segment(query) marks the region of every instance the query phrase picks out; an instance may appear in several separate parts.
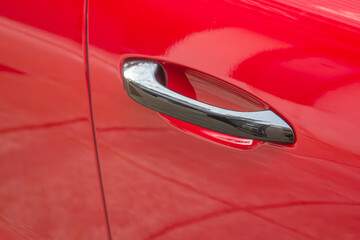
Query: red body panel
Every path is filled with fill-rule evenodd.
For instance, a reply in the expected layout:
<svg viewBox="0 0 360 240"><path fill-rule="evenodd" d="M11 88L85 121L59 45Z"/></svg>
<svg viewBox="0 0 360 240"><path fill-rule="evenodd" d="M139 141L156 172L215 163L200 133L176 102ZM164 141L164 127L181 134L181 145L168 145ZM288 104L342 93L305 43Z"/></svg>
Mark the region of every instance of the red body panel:
<svg viewBox="0 0 360 240"><path fill-rule="evenodd" d="M102 180L112 237L116 239L360 239L360 98L360 4L354 0L282 0L274 1L222 0L176 1L154 0L89 0L89 67L86 62L85 1L16 1L2 2L0 10L0 239L109 239L92 126L86 71L90 67L91 94ZM257 142L250 146L244 145L241 139L219 134L160 114L142 106L130 99L124 89L121 68L123 61L131 57L146 58L170 64L180 71L191 69L208 76L208 83L200 83L200 92L207 92L204 100L232 107L252 108L210 84L211 79L218 79L263 101L263 109L270 108L291 124L296 135L296 142L291 145ZM176 76L176 72L169 78L168 87L185 95L201 99L193 83Z"/></svg>
<svg viewBox="0 0 360 240"><path fill-rule="evenodd" d="M0 239L106 239L108 235L93 137L87 84L84 63L84 3L80 1L2 1L0 9Z"/></svg>
<svg viewBox="0 0 360 240"><path fill-rule="evenodd" d="M91 88L97 140L109 219L113 239L327 239L360 239L360 143L359 139L360 101L360 57L359 4L354 1L234 1L217 0L205 1L153 1L135 0L131 1L93 0L89 2L89 59ZM121 76L121 64L127 57L139 57L168 62L205 73L248 92L267 104L292 125L296 135L296 143L290 146L266 143L247 150L230 147L202 137L197 137L170 123L159 114L136 103L127 96Z"/></svg>

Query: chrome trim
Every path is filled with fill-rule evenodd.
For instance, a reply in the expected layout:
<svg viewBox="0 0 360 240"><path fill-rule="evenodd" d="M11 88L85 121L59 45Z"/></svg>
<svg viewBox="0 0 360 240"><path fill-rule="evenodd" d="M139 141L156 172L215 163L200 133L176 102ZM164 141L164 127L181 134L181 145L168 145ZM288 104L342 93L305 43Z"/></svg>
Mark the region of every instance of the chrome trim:
<svg viewBox="0 0 360 240"><path fill-rule="evenodd" d="M149 60L126 60L122 67L126 91L131 98L137 102L147 107L164 114L201 127L226 134L243 138L282 143L293 143L295 139L294 133L292 129L287 123L271 110L258 111L252 112L242 112L219 108L184 96L173 91L160 84L156 77L157 71L163 70L160 64Z"/></svg>

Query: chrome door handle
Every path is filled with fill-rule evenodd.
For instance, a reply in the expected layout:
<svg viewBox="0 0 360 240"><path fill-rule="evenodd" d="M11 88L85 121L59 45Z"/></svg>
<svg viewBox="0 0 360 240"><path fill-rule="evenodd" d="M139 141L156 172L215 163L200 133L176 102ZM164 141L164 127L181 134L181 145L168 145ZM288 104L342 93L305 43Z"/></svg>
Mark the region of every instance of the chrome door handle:
<svg viewBox="0 0 360 240"><path fill-rule="evenodd" d="M155 62L147 60L126 60L123 65L122 71L125 84L125 88L129 96L137 102L147 107L164 114L201 127L226 134L238 137L266 141L284 143L293 143L295 139L294 133L292 129L287 123L271 110L258 111L252 112L242 112L225 109L210 105L187 97L177 93L165 87L156 79L156 72L162 69L161 65Z"/></svg>

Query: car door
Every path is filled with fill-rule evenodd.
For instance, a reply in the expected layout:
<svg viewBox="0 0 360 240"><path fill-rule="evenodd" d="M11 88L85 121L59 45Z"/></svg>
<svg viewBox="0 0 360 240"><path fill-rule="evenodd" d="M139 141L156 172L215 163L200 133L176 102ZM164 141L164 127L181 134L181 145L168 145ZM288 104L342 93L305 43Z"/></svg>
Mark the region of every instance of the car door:
<svg viewBox="0 0 360 240"><path fill-rule="evenodd" d="M85 28L84 1L23 1L13 0L11 1L1 1L0 8L0 239L8 240L29 239L107 239L108 235L99 174L95 151L84 58L85 46Z"/></svg>
<svg viewBox="0 0 360 240"><path fill-rule="evenodd" d="M88 46L89 76L98 153L111 235L113 239L343 239L358 239L360 235L359 121L360 117L360 57L359 4L354 1L314 1L310 0L244 1L220 0L181 1L137 0L90 0L88 8ZM294 134L292 140L284 142L263 138L235 134L239 126L235 127L233 135L218 128L219 119L206 113L196 120L191 114L183 115L171 97L159 104L165 95L149 93L148 88L140 89L131 83L136 78L150 82L151 78L157 79L157 89L169 89L181 96L222 109L245 113L271 111L288 125ZM157 65L160 70L156 74L138 71L127 74L129 60ZM266 131L255 126L248 129L269 136ZM210 128L207 123L217 120Z"/></svg>

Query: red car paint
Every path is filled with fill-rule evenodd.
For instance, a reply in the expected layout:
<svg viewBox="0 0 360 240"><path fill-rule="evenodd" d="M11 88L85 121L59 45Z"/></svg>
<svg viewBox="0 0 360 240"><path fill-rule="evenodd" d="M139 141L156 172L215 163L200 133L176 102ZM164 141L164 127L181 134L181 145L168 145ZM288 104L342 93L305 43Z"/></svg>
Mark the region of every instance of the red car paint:
<svg viewBox="0 0 360 240"><path fill-rule="evenodd" d="M358 93L360 89L360 58L359 3L352 1L229 1L222 0L202 1L189 1L135 0L131 1L93 0L89 2L89 59L91 91L98 149L112 239L352 239L358 239L360 235L360 175L359 138L360 103ZM199 127L185 128L181 122L176 126L159 114L136 103L125 92L121 75L121 65L124 60L132 57L149 59L169 63L184 69L190 68L225 82L249 93L265 103L290 123L296 133L296 142L292 145L265 143L248 150L230 147L202 137L194 137ZM169 82L179 80L168 77Z"/></svg>
<svg viewBox="0 0 360 240"><path fill-rule="evenodd" d="M108 234L94 145L87 82L84 70L84 50L85 42L83 38L84 6L82 1L41 1L13 1L1 1L0 14L0 239L8 240L17 239L108 239Z"/></svg>
<svg viewBox="0 0 360 240"><path fill-rule="evenodd" d="M358 124L360 119L360 4L354 0L280 0L276 1L220 0L179 1L149 0L88 0L88 29L86 33L86 1L16 1L2 2L0 13L0 239L109 239L102 190L104 194L111 239L360 239L360 128ZM124 89L121 69L122 61L132 57L151 59L176 66L181 71L192 69L244 91L264 103L263 108L271 108L290 123L296 133L296 142L291 145L257 142L251 147L238 146L241 139L233 138L164 116L140 105L129 98ZM171 89L185 94L196 86L185 86L186 78L168 78ZM225 96L220 102L211 98L203 100L231 106L239 102L215 87L211 89L213 96ZM92 107L100 168L97 164L86 75L86 68L89 72ZM252 107L240 103L240 108Z"/></svg>

